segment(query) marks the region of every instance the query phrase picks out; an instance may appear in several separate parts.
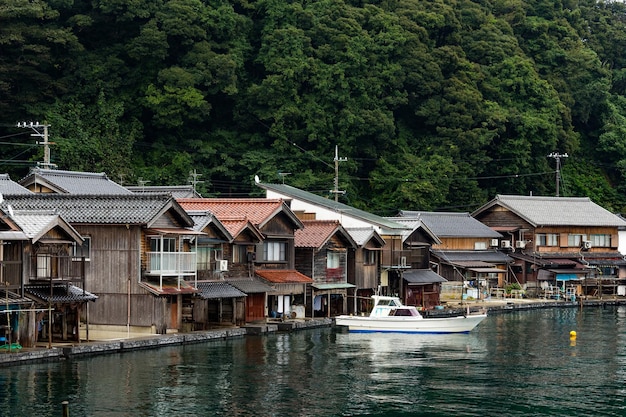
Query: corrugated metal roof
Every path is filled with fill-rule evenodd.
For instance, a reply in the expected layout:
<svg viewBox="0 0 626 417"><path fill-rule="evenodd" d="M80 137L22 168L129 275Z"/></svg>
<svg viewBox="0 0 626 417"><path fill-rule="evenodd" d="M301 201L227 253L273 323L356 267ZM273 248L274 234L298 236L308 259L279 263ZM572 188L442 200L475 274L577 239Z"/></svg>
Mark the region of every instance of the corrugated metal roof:
<svg viewBox="0 0 626 417"><path fill-rule="evenodd" d="M4 290L0 290L0 311L5 310L7 305L9 306L9 309L13 309L16 306L32 303L34 301L26 297L23 297L16 293L10 291Z"/></svg>
<svg viewBox="0 0 626 417"><path fill-rule="evenodd" d="M443 261L454 263L456 262L471 261L481 261L496 264L505 264L514 262L514 259L502 252L496 250L472 251L455 251L433 250L432 254Z"/></svg>
<svg viewBox="0 0 626 417"><path fill-rule="evenodd" d="M598 205L586 197L561 197L531 196L497 195L496 198L474 212L474 216L496 205L507 208L536 227L543 226L582 226L613 227L626 226L626 221Z"/></svg>
<svg viewBox="0 0 626 417"><path fill-rule="evenodd" d="M63 284L53 284L52 297L50 293L50 287L47 285L29 285L25 286L25 291L27 295L35 297L43 302L62 303L84 302L91 301L95 301L98 297L91 293L73 285Z"/></svg>
<svg viewBox="0 0 626 417"><path fill-rule="evenodd" d="M304 284L313 282L313 280L305 275L295 270L255 270L255 274L269 282L273 283L282 284L304 283Z"/></svg>
<svg viewBox="0 0 626 417"><path fill-rule="evenodd" d="M443 282L447 282L447 280L443 277L431 270L427 269L422 270L418 269L413 269L402 272L402 276L405 281L410 284L427 284Z"/></svg>
<svg viewBox="0 0 626 417"><path fill-rule="evenodd" d="M9 203L15 210L54 210L70 223L105 224L147 224L157 218L176 202L168 194L154 195L129 194L123 195L89 195L53 194L6 195L2 207L5 211ZM178 207L184 226L192 226L193 222L185 212Z"/></svg>
<svg viewBox="0 0 626 417"><path fill-rule="evenodd" d="M197 287L199 291L199 296L204 299L212 299L233 298L244 297L247 295L237 288L224 281L197 281Z"/></svg>
<svg viewBox="0 0 626 417"><path fill-rule="evenodd" d="M364 228L346 228L346 231L350 234L357 245L361 247L365 245L371 241L373 241L380 247L384 246L385 242L383 238L371 227Z"/></svg>
<svg viewBox="0 0 626 417"><path fill-rule="evenodd" d="M387 218L376 215L336 201L302 190L283 184L256 183L261 188L272 191L291 199L296 199L330 210L342 213L342 216L355 218L390 230L401 230L406 227Z"/></svg>
<svg viewBox="0 0 626 417"><path fill-rule="evenodd" d="M416 218L421 219L424 223L433 233L439 237L456 237L495 238L502 237L502 235L474 218L468 213L431 212L411 211L401 211L399 217Z"/></svg>
<svg viewBox="0 0 626 417"><path fill-rule="evenodd" d="M270 286L266 284L255 278L230 278L225 281L247 294L260 293L269 293L274 292L274 289Z"/></svg>
<svg viewBox="0 0 626 417"><path fill-rule="evenodd" d="M43 185L59 193L80 194L129 194L132 192L117 183L110 180L105 173L80 172L37 168L32 168L28 176L21 180L20 184L28 186L35 183Z"/></svg>

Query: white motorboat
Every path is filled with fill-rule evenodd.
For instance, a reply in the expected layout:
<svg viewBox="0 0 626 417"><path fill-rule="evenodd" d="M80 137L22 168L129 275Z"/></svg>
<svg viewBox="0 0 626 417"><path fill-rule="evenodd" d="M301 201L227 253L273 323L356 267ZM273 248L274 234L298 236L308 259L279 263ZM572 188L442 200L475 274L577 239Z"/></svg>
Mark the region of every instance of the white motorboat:
<svg viewBox="0 0 626 417"><path fill-rule="evenodd" d="M336 325L347 326L349 331L354 332L393 332L416 333L468 333L488 316L480 313L446 317L424 318L419 312L416 307L403 305L398 297L380 296L372 296L374 306L369 316L340 315L335 318Z"/></svg>

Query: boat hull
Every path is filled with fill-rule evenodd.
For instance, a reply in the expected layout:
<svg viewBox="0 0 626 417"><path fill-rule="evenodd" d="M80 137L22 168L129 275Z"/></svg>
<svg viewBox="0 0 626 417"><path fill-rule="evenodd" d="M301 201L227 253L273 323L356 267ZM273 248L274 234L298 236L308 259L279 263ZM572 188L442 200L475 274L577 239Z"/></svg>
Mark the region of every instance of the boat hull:
<svg viewBox="0 0 626 417"><path fill-rule="evenodd" d="M468 333L488 316L485 314L475 314L474 315L440 318L404 317L373 317L351 316L344 315L335 317L335 324L339 326L346 326L350 332L390 332L438 334L461 333Z"/></svg>

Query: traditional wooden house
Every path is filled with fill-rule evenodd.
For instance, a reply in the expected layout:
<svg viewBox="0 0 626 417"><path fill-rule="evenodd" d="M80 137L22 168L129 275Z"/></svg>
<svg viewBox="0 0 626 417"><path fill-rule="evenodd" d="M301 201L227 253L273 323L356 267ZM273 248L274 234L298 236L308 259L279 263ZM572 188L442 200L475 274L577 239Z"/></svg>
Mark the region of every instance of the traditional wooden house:
<svg viewBox="0 0 626 417"><path fill-rule="evenodd" d="M28 175L19 182L22 186L35 193L79 194L98 195L108 195L129 194L132 192L109 179L105 173L78 172L52 169L44 169L36 167L31 169Z"/></svg>
<svg viewBox="0 0 626 417"><path fill-rule="evenodd" d="M33 347L38 342L68 341L79 342L79 319L87 303L98 298L85 289L84 259L74 257L73 248L82 244L83 240L76 230L59 215L51 211L33 211L15 210L9 205L4 205L0 222L0 289L3 302L0 306L0 345L9 345L17 344L27 347Z"/></svg>
<svg viewBox="0 0 626 417"><path fill-rule="evenodd" d="M352 314L358 314L362 312L367 312L370 308L370 304L371 296L375 294L380 283L380 254L382 249L385 245L384 239L375 231L373 227L363 227L359 228L346 228L346 231L351 235L357 246L355 250L348 252L348 278L347 282L354 285L354 290L352 299L353 303L348 303L348 312Z"/></svg>
<svg viewBox="0 0 626 417"><path fill-rule="evenodd" d="M189 216L194 220L194 229L205 234L197 237L196 246L198 285L199 293L193 303L193 308L185 312L184 320L192 324L195 330L207 329L212 323L223 324L240 324L245 322L245 293L225 281L225 275L229 273L228 256L233 238L229 230L210 212L206 211L188 211Z"/></svg>
<svg viewBox="0 0 626 417"><path fill-rule="evenodd" d="M509 265L514 261L507 254L499 250L501 240L503 236L477 220L468 213L425 212L416 211L401 211L398 217L420 219L442 242L431 245L431 264L439 274L449 281L443 286L442 297L455 299L470 298L482 298L490 296L490 288L503 288L510 282L516 282L514 276L509 280Z"/></svg>
<svg viewBox="0 0 626 417"><path fill-rule="evenodd" d="M195 189L192 185L166 186L153 186L139 185L137 186L125 186L125 188L134 193L153 193L162 194L167 193L171 194L175 198L200 198L202 197Z"/></svg>
<svg viewBox="0 0 626 417"><path fill-rule="evenodd" d="M213 213L235 238L231 246L232 252L230 257L231 265L239 265L239 273L231 278L241 278L248 270L273 288L272 294L267 294L267 302L264 306L264 316L276 316L291 313L292 306L304 306L306 302L307 285L312 283L312 279L297 271L294 264L294 231L303 227L302 223L281 199L274 200L251 198L230 199L208 198L198 199L178 199L182 207L190 212L204 210ZM252 299L249 293L245 301L255 303L246 307L247 318L257 314L251 311L259 309L259 299ZM237 227L242 231L234 231ZM259 237L255 231L261 232ZM241 267L247 264L247 269Z"/></svg>
<svg viewBox="0 0 626 417"><path fill-rule="evenodd" d="M349 268L348 261L351 252L355 250L357 245L350 235L340 224L338 220L303 220L304 228L295 231L295 266L298 271L312 278L311 293L309 297L311 316L322 316L329 317L347 313L348 308L347 295L347 289L356 287L347 281Z"/></svg>
<svg viewBox="0 0 626 417"><path fill-rule="evenodd" d="M626 276L626 262L618 249L618 229L626 224L624 220L594 203L588 198L499 195L474 212L473 217L505 236L500 242L500 246L515 260L512 269L518 281L531 288L539 283L544 295L559 297L572 294L589 294L616 293Z"/></svg>
<svg viewBox="0 0 626 417"><path fill-rule="evenodd" d="M429 268L429 246L439 240L420 222L403 222L375 215L327 198L282 184L268 184L257 182L258 186L266 191L266 197L270 199L280 198L285 200L294 212L302 219L337 220L347 229L365 227L374 229L384 240L385 244L380 252L380 275L377 287L372 290L385 294L402 296L405 303L430 307L439 303L439 284L445 280Z"/></svg>
<svg viewBox="0 0 626 417"><path fill-rule="evenodd" d="M193 221L170 195L137 195L130 193L122 195L81 195L48 193L38 194L5 196L5 201L16 210L55 210L83 237L83 243L74 245L72 263L84 260L86 288L98 296L98 302L86 310L83 319L96 325L127 330L162 333L182 330L183 309L191 303L192 296L199 291L195 285L197 267L196 254L193 250L197 237L204 233L192 230Z"/></svg>

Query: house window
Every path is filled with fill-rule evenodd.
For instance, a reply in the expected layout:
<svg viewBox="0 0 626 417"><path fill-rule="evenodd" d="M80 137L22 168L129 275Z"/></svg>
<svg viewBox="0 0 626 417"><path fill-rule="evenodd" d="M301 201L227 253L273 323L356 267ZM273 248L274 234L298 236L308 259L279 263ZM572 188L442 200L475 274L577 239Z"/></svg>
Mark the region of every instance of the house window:
<svg viewBox="0 0 626 417"><path fill-rule="evenodd" d="M592 247L611 247L611 235L607 234L594 234L592 235L591 236L591 243Z"/></svg>
<svg viewBox="0 0 626 417"><path fill-rule="evenodd" d="M558 246L558 234L537 234L536 240L538 246Z"/></svg>
<svg viewBox="0 0 626 417"><path fill-rule="evenodd" d="M375 265L376 263L377 255L377 251L368 250L364 250L364 264L367 265Z"/></svg>
<svg viewBox="0 0 626 417"><path fill-rule="evenodd" d="M201 271L205 271L210 270L211 260L211 254L214 248L203 246L198 246L196 251L197 253L197 269Z"/></svg>
<svg viewBox="0 0 626 417"><path fill-rule="evenodd" d="M245 245L233 245L233 263L246 263L248 262L247 257L247 246Z"/></svg>
<svg viewBox="0 0 626 417"><path fill-rule="evenodd" d="M568 247L580 247L582 244L586 239L586 235L582 234L569 234L568 237Z"/></svg>
<svg viewBox="0 0 626 417"><path fill-rule="evenodd" d="M486 242L480 242L478 241L474 243L474 249L477 250L483 250L487 249L487 247Z"/></svg>
<svg viewBox="0 0 626 417"><path fill-rule="evenodd" d="M168 238L152 237L150 243L150 252L176 252L176 238ZM161 249L161 241L164 243Z"/></svg>
<svg viewBox="0 0 626 417"><path fill-rule="evenodd" d="M286 261L286 242L264 242L263 246L264 254L264 261Z"/></svg>
<svg viewBox="0 0 626 417"><path fill-rule="evenodd" d="M85 237L83 242L80 246L74 241L72 251L72 256L73 260L78 261L84 257L86 261L90 260L91 237Z"/></svg>
<svg viewBox="0 0 626 417"><path fill-rule="evenodd" d="M327 267L328 269L332 269L339 268L340 266L340 254L337 252L327 251Z"/></svg>

